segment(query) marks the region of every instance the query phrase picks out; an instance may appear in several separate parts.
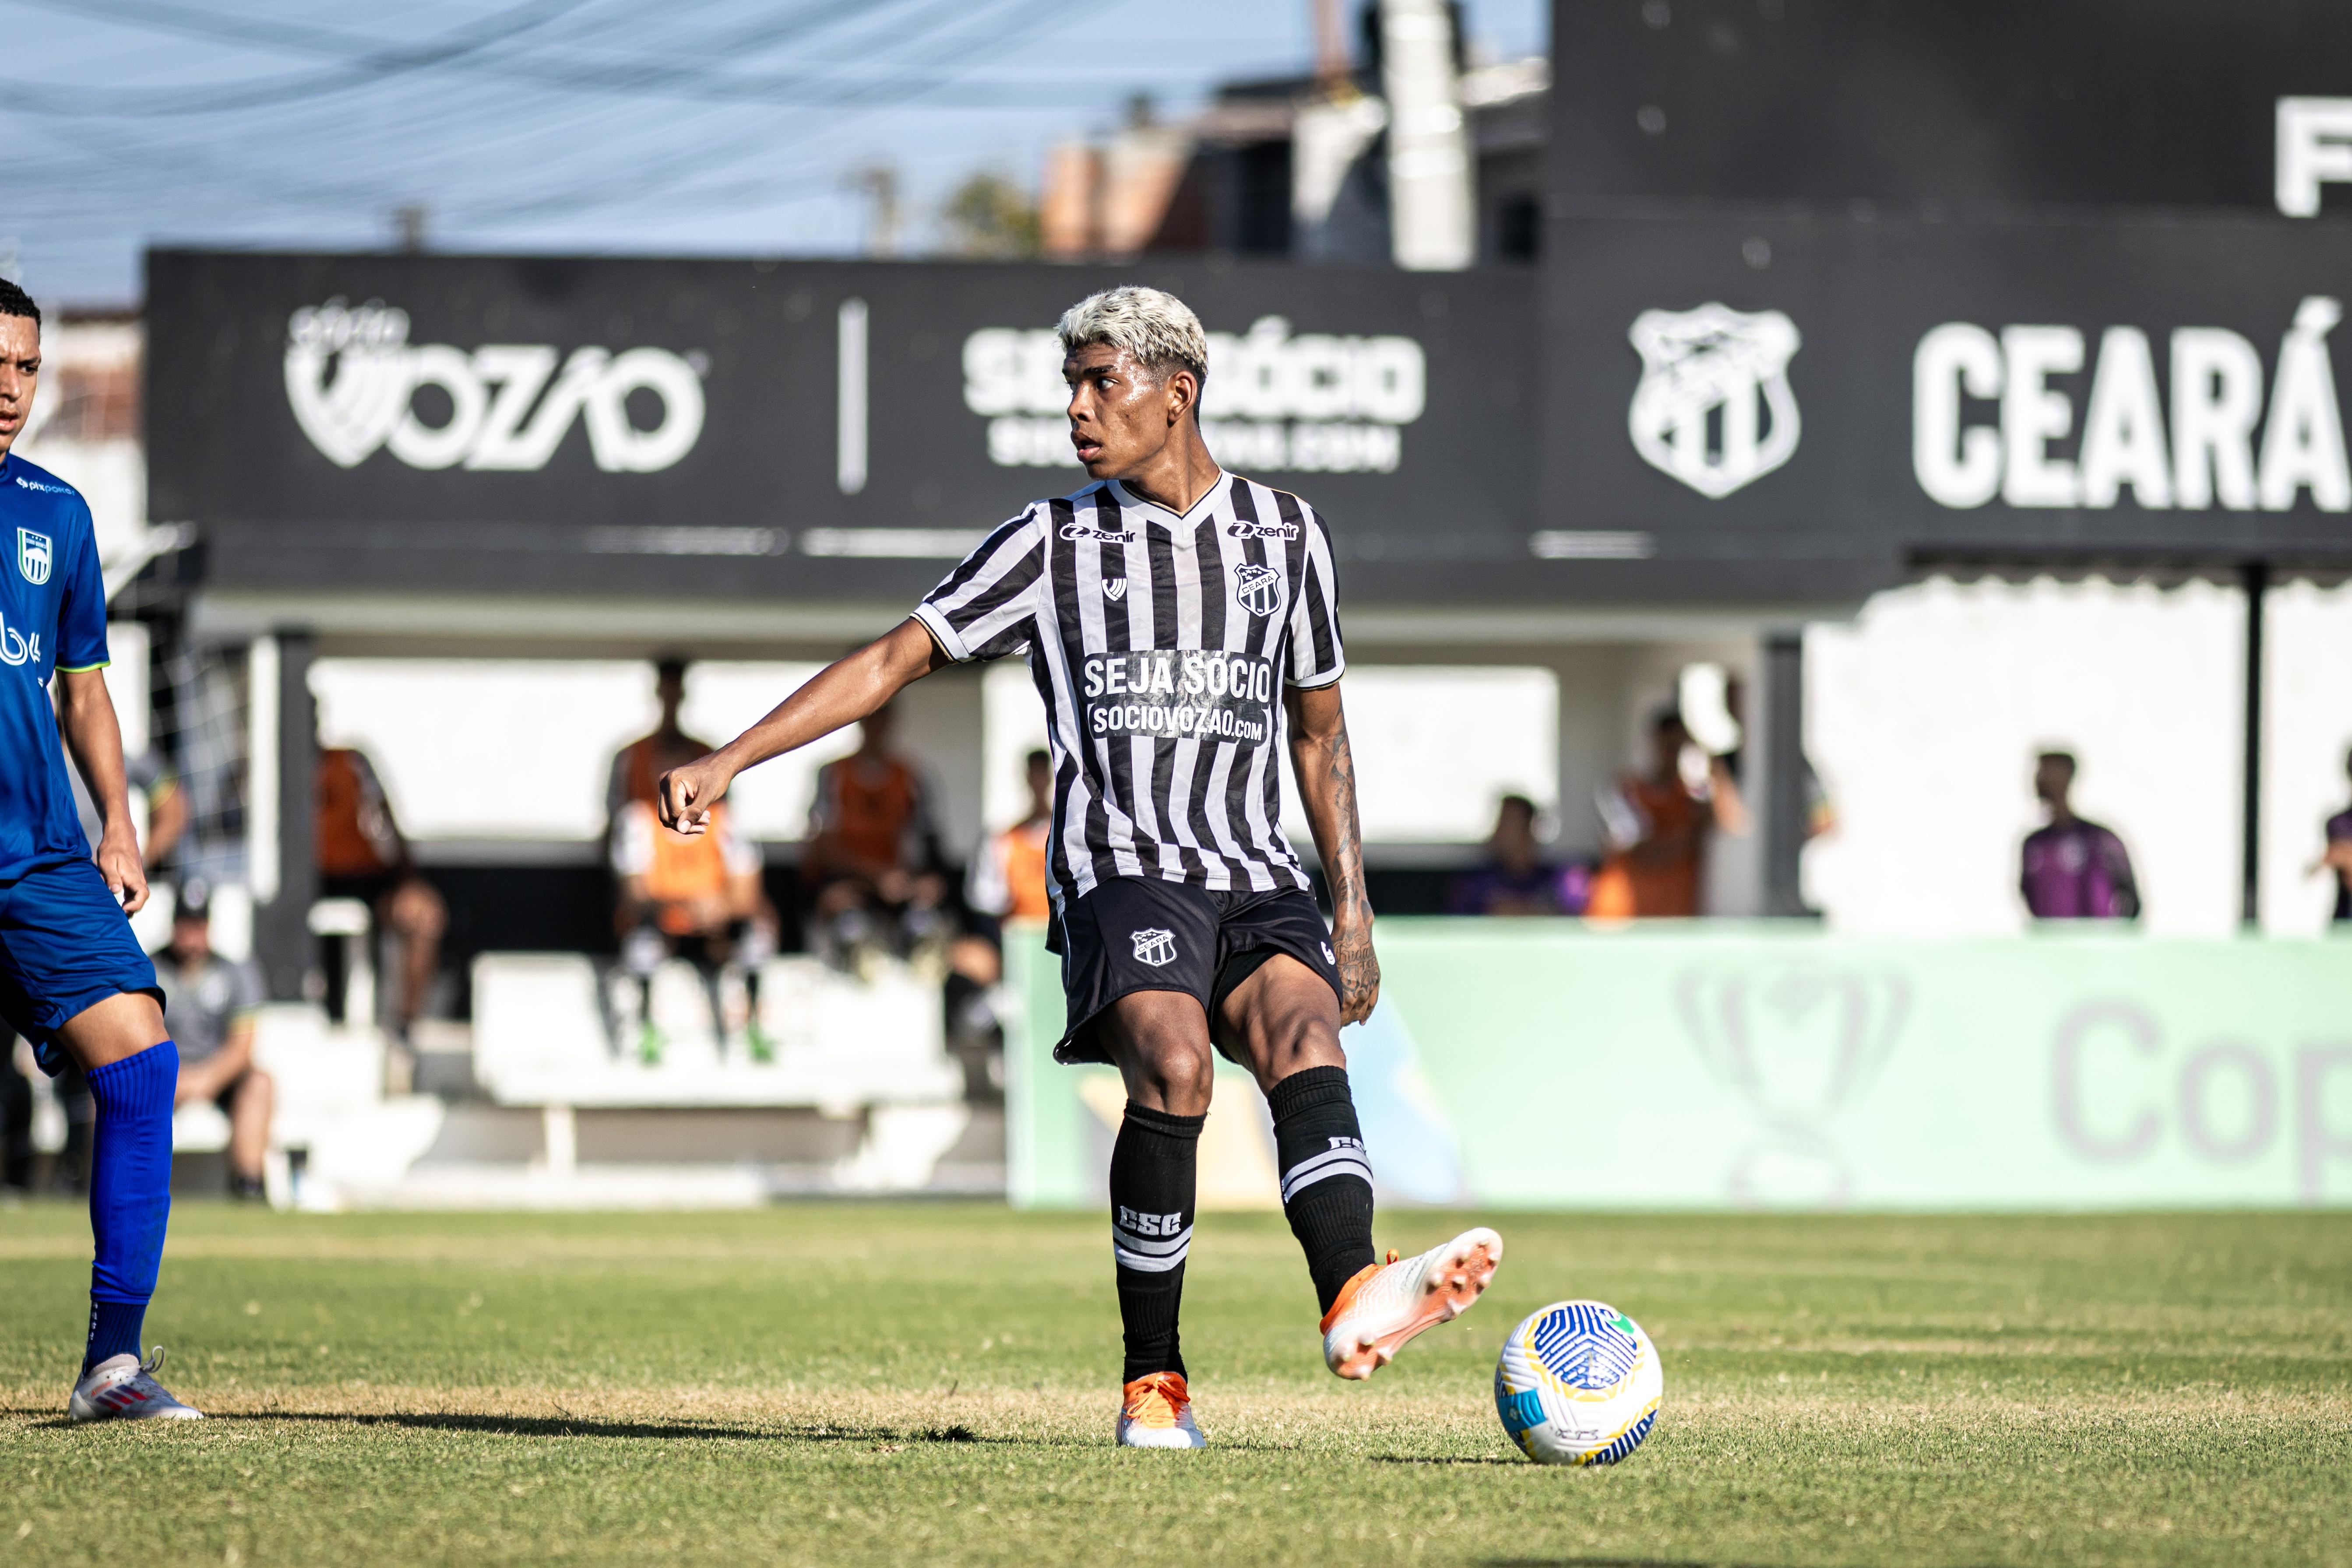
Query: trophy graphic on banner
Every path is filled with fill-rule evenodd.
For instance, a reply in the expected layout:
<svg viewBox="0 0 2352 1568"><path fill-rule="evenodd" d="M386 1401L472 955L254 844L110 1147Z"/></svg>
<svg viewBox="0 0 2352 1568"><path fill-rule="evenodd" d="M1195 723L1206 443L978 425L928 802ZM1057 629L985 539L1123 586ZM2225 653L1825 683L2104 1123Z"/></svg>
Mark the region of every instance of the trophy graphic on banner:
<svg viewBox="0 0 2352 1568"><path fill-rule="evenodd" d="M1736 1206L1836 1208L1853 1201L1855 1174L1836 1134L1835 1121L1864 1100L1889 1059L1907 1013L1907 986L1898 973L1792 958L1726 963L1688 972L1678 984L1677 1005L1696 1052L1714 1081L1743 1100L1753 1121L1751 1135L1733 1152L1725 1173L1726 1195Z"/></svg>

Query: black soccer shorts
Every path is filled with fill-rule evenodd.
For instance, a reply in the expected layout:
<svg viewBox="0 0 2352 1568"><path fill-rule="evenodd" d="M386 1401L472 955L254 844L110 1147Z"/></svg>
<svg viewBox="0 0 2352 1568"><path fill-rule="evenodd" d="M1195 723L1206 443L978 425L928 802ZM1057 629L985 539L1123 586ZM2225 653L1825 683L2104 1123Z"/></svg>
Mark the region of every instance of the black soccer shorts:
<svg viewBox="0 0 2352 1568"><path fill-rule="evenodd" d="M1053 934L1062 956L1068 1028L1053 1053L1061 1064L1109 1062L1093 1030L1098 1016L1120 997L1139 991L1180 991L1194 995L1213 1021L1224 998L1276 953L1287 954L1314 970L1340 995L1340 984L1328 930L1312 897L1300 889L1218 891L1153 879L1114 879L1064 906Z"/></svg>

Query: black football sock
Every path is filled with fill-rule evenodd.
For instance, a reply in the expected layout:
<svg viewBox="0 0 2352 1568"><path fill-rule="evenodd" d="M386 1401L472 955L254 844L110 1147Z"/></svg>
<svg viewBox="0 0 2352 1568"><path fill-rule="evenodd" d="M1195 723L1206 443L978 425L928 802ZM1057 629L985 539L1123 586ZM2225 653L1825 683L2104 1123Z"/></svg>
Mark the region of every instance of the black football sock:
<svg viewBox="0 0 2352 1568"><path fill-rule="evenodd" d="M1184 1267L1193 1226L1198 1142L1206 1116L1175 1116L1129 1102L1113 1149L1109 1176L1118 1291L1125 1339L1125 1382L1162 1371L1184 1374L1178 1325Z"/></svg>
<svg viewBox="0 0 2352 1568"><path fill-rule="evenodd" d="M1374 1202L1371 1175L1344 1067L1320 1067L1305 1069L1277 1082L1267 1096L1273 1119L1285 1213L1306 1255L1322 1312L1328 1313L1346 1281L1378 1258L1371 1241Z"/></svg>

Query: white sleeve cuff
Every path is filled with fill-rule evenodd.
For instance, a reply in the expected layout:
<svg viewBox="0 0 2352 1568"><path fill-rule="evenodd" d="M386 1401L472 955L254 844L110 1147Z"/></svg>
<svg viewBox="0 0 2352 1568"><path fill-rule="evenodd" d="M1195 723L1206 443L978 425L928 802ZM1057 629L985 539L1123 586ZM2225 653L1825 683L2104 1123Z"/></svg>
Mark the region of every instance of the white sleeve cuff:
<svg viewBox="0 0 2352 1568"><path fill-rule="evenodd" d="M940 647L955 663L969 662L974 657L961 637L940 612L929 603L922 603L916 607L913 616L925 626Z"/></svg>
<svg viewBox="0 0 2352 1568"><path fill-rule="evenodd" d="M1321 689L1336 684L1344 677L1346 666L1343 662L1328 670L1304 679L1293 679L1287 684L1295 689L1305 690Z"/></svg>

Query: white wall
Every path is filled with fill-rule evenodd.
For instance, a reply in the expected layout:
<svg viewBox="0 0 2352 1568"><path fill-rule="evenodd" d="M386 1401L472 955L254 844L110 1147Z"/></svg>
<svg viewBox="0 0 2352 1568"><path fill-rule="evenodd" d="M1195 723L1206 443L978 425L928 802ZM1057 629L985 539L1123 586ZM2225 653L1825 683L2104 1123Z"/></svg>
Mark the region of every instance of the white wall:
<svg viewBox="0 0 2352 1568"><path fill-rule="evenodd" d="M1552 669L1523 666L1415 666L1352 664L1342 686L1357 774L1363 837L1372 843L1475 843L1488 837L1501 795L1525 794L1549 810L1559 797L1559 681ZM1045 712L1025 664L1008 660L990 667L985 675L984 795L986 822L996 829L1019 819L1028 805L1022 758L1045 742ZM1286 832L1301 847L1310 844L1286 759L1282 759Z"/></svg>
<svg viewBox="0 0 2352 1568"><path fill-rule="evenodd" d="M321 658L310 672L323 745L358 745L374 762L403 831L414 839L591 839L603 833L609 761L619 748L651 729L658 718L651 668L642 661L369 658ZM816 670L813 664L712 662L691 669L683 721L689 731L717 744L734 735ZM734 787L736 808L742 826L757 838L798 838L804 825L814 769L850 747L851 737L840 738L747 773Z"/></svg>
<svg viewBox="0 0 2352 1568"><path fill-rule="evenodd" d="M1343 683L1363 837L1370 843L1476 843L1490 836L1501 796L1519 793L1549 810L1559 802L1559 683L1551 669L1514 666L1468 667L1354 664ZM1286 830L1297 843L1312 843L1285 760Z"/></svg>
<svg viewBox="0 0 2352 1568"><path fill-rule="evenodd" d="M932 795L934 813L946 855L954 859L966 858L979 844L983 829L982 771L984 717L982 678L979 670L961 666L936 672L908 688L897 700L896 746L919 771ZM1020 787L1015 757L1015 785Z"/></svg>
<svg viewBox="0 0 2352 1568"><path fill-rule="evenodd" d="M328 658L318 660L311 676L322 744L361 746L378 768L403 831L418 841L502 839L581 841L602 835L609 763L616 750L650 730L659 718L651 666L637 660ZM948 853L967 854L980 831L980 710L976 681L946 671L912 688L899 700L898 745L933 786ZM823 668L808 662L708 660L691 665L681 723L689 733L716 746L749 727ZM756 839L793 842L803 836L818 766L855 748L854 728L739 776L730 794L740 826Z"/></svg>
<svg viewBox="0 0 2352 1568"><path fill-rule="evenodd" d="M1616 644L1595 644L1559 651L1554 668L1560 690L1559 736L1559 795L1552 852L1565 858L1598 855L1602 839L1595 801L1596 791L1633 762L1624 735L1628 709L1641 707L1641 697L1629 697L1629 683L1633 681L1631 649Z"/></svg>
<svg viewBox="0 0 2352 1568"><path fill-rule="evenodd" d="M757 721L823 668L814 663L701 661L689 667L680 723L687 732L715 746L723 744ZM768 841L795 841L803 836L818 766L856 748L855 731L831 736L804 750L769 762L738 777L729 794L739 827L751 837ZM642 664L632 667L646 718L628 738L648 731L658 717L650 669ZM598 773L598 813L601 825L604 773Z"/></svg>
<svg viewBox="0 0 2352 1568"><path fill-rule="evenodd" d="M2020 840L2042 820L2030 786L2036 751L2067 748L2079 756L2076 810L2121 834L2137 865L2150 932L2220 936L2234 930L2239 911L2243 603L2237 592L2199 583L2166 592L2145 584L1954 583L1939 580L1875 596L1853 626L1813 627L1807 637L1807 746L1839 813L1838 831L1808 848L1807 889L1837 930L1866 933L1960 934L2021 931L2027 918L2016 889Z"/></svg>

